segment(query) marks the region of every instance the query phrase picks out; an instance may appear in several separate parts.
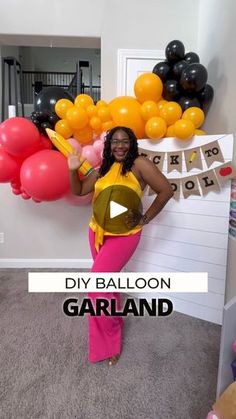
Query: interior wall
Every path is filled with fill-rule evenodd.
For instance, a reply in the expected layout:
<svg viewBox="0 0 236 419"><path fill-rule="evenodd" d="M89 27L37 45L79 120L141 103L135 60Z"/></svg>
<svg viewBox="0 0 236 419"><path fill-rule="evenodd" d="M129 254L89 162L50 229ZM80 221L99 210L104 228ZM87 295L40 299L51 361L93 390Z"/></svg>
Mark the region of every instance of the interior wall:
<svg viewBox="0 0 236 419"><path fill-rule="evenodd" d="M118 48L153 49L164 49L167 43L172 39L182 39L188 49L196 49L197 38L198 0L182 0L181 9L175 0L160 1L152 0L145 2L141 0L103 0L82 2L81 0L71 0L69 4L59 0L55 3L42 0L37 11L37 19L28 19L35 14L35 4L26 0L10 0L2 5L0 19L0 36L10 34L15 37L16 43L20 36L29 36L37 35L45 42L45 36L96 36L101 37L101 55L103 96L108 100L116 96L116 80L117 52ZM5 243L0 245L1 258L46 258L50 259L61 258L91 258L87 236L87 227L91 207L73 207L64 201L38 204L28 201L24 201L20 196L13 196L8 185L0 185L0 232L5 232Z"/></svg>
<svg viewBox="0 0 236 419"><path fill-rule="evenodd" d="M101 92L104 99L108 101L117 96L117 88L116 84L117 76L117 53L118 49L136 49L163 50L170 41L174 39L180 39L184 44L187 52L191 50L195 51L197 46L198 10L199 0L181 0L181 3L174 0L149 0L145 2L142 0L111 0L105 4L101 37L101 47L102 51L101 60L102 88Z"/></svg>
<svg viewBox="0 0 236 419"><path fill-rule="evenodd" d="M47 71L51 72L55 71L70 72L76 72L76 62L85 60L89 61L92 66L93 74L93 85L100 85L101 71L101 53L99 49L91 48L80 48L40 47L24 47L20 49L22 58L23 70L42 71ZM85 84L89 84L89 74L88 69L84 68L83 71L83 80Z"/></svg>
<svg viewBox="0 0 236 419"><path fill-rule="evenodd" d="M220 0L200 0L199 7L198 47L198 51L202 61L206 65L209 75L209 81L215 89L215 96L210 110L206 118L205 127L206 131L211 134L222 133L232 133L236 136L235 99L236 88L235 83L235 75L236 61L235 48L236 28L235 24L236 4L233 0L227 0L223 2ZM226 301L228 301L236 295L236 283L235 279L236 265L236 241L229 238L228 254L226 292ZM236 148L234 145L234 164L236 164Z"/></svg>

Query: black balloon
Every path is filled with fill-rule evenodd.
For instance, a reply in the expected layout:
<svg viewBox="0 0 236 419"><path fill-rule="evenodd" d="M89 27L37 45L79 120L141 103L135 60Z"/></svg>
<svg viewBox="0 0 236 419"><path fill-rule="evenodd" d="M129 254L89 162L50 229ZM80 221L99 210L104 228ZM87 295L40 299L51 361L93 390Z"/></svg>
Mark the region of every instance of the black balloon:
<svg viewBox="0 0 236 419"><path fill-rule="evenodd" d="M206 69L202 64L198 63L192 63L194 64L190 64L183 70L180 81L180 84L183 89L190 92L197 92L201 90L205 85L207 81L208 74Z"/></svg>
<svg viewBox="0 0 236 419"><path fill-rule="evenodd" d="M58 122L60 118L54 113L51 113L48 117L48 122L54 127L57 122Z"/></svg>
<svg viewBox="0 0 236 419"><path fill-rule="evenodd" d="M178 102L181 107L183 112L187 109L191 107L197 107L201 108L201 106L200 102L196 97L192 98L186 96L182 96L178 101Z"/></svg>
<svg viewBox="0 0 236 419"><path fill-rule="evenodd" d="M172 70L174 77L178 80L180 79L182 72L188 65L188 64L185 60L181 60L181 61L176 62L173 66Z"/></svg>
<svg viewBox="0 0 236 419"><path fill-rule="evenodd" d="M49 113L47 110L42 110L34 112L35 118L40 122L44 122L48 119Z"/></svg>
<svg viewBox="0 0 236 419"><path fill-rule="evenodd" d="M156 64L153 69L152 72L160 77L163 82L164 82L168 79L171 72L171 70L170 65L166 62L160 62Z"/></svg>
<svg viewBox="0 0 236 419"><path fill-rule="evenodd" d="M175 80L168 80L164 83L163 88L163 97L165 100L172 101L176 101L180 96L180 88L178 82Z"/></svg>
<svg viewBox="0 0 236 419"><path fill-rule="evenodd" d="M185 48L183 43L181 41L177 40L172 40L167 46L165 50L165 54L168 61L169 62L171 63L184 59L185 52Z"/></svg>
<svg viewBox="0 0 236 419"><path fill-rule="evenodd" d="M33 116L31 114L31 120L36 127L39 128L40 126L40 122L37 120L39 119L37 119Z"/></svg>
<svg viewBox="0 0 236 419"><path fill-rule="evenodd" d="M207 84L206 84L204 88L199 92L197 96L200 101L201 105L201 107L206 115L210 107L213 100L214 95L214 91L211 85Z"/></svg>
<svg viewBox="0 0 236 419"><path fill-rule="evenodd" d="M66 91L63 89L59 87L48 87L46 88L45 88L38 94L36 98L35 109L37 111L47 111L54 112L55 110L55 106L56 102L60 99L67 99L73 102L74 100L72 96Z"/></svg>
<svg viewBox="0 0 236 419"><path fill-rule="evenodd" d="M188 64L195 63L199 63L200 61L200 60L199 56L195 53L194 52L190 52L186 54L184 58L184 59Z"/></svg>

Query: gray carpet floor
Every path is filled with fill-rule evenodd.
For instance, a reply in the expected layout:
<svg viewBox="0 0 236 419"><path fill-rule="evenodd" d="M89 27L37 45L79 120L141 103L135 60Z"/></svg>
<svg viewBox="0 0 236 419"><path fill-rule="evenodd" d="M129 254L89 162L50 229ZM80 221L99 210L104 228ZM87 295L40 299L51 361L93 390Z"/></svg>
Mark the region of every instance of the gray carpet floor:
<svg viewBox="0 0 236 419"><path fill-rule="evenodd" d="M108 367L107 362L91 364L87 360L87 318L69 318L62 313L62 304L66 298L72 297L72 294L27 294L27 270L6 269L0 271L0 419L137 419L205 419L215 397L221 327L176 312L167 318L135 318L129 315L125 320L122 355L116 366ZM73 294L78 299L82 294Z"/></svg>

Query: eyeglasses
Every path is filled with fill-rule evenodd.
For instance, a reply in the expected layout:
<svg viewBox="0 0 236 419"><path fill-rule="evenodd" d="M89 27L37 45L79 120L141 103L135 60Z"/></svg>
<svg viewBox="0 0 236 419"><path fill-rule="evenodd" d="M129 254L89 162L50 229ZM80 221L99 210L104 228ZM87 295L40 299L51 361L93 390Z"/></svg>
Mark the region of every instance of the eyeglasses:
<svg viewBox="0 0 236 419"><path fill-rule="evenodd" d="M122 145L129 146L130 142L130 140L128 139L120 139L122 140L116 139L111 139L111 144L116 146L120 144Z"/></svg>

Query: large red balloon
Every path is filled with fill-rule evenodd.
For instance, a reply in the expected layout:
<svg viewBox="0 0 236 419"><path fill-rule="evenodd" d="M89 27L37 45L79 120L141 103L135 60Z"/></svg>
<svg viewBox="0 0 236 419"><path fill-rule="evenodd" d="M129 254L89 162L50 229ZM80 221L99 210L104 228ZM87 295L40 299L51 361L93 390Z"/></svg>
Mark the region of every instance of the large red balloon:
<svg viewBox="0 0 236 419"><path fill-rule="evenodd" d="M0 149L0 182L10 182L18 176L20 171L21 161L20 159L15 158L7 153L3 148L2 146Z"/></svg>
<svg viewBox="0 0 236 419"><path fill-rule="evenodd" d="M0 141L5 151L14 156L19 156L24 157L28 156L32 154L40 149L40 134L38 130L34 124L30 121L25 118L19 117L14 117L6 120L0 124Z"/></svg>
<svg viewBox="0 0 236 419"><path fill-rule="evenodd" d="M70 187L68 166L66 158L59 152L54 150L42 150L29 157L23 162L20 173L21 182L23 190L29 195L35 199L41 201L53 201L62 198L68 191Z"/></svg>

